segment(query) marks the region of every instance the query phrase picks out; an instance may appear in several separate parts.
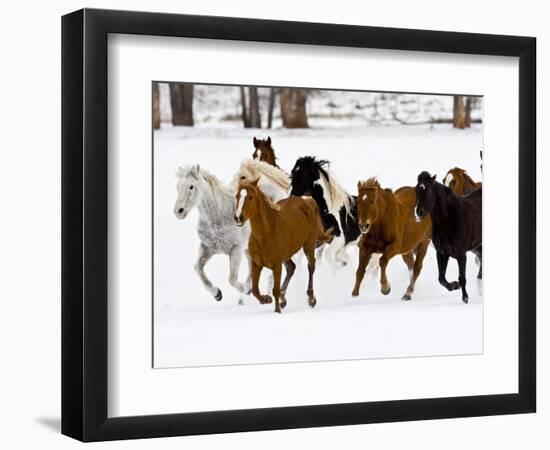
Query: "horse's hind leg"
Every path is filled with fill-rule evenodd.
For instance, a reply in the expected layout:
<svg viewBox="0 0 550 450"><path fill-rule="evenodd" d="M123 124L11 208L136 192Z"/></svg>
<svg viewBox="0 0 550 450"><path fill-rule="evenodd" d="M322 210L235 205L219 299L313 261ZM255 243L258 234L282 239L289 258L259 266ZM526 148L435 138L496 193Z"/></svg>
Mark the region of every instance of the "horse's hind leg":
<svg viewBox="0 0 550 450"><path fill-rule="evenodd" d="M477 277L478 279L482 279L482 246L480 245L477 249L473 250L473 252L476 256L476 261L479 267L479 269Z"/></svg>
<svg viewBox="0 0 550 450"><path fill-rule="evenodd" d="M414 256L412 251L401 255L408 269L410 278L409 286L408 286L406 291L401 300L411 300L411 295L414 289Z"/></svg>
<svg viewBox="0 0 550 450"><path fill-rule="evenodd" d="M436 252L438 267L438 274L439 272L438 279L439 283L447 289L447 290L452 291L460 288L460 284L456 281L452 282L448 282L446 278L446 273L449 257L449 255Z"/></svg>
<svg viewBox="0 0 550 450"><path fill-rule="evenodd" d="M316 304L316 299L314 294L313 283L313 275L315 271L316 260L315 259L315 249L316 239L311 243L306 243L303 248L304 252L306 255L308 262L308 270L309 276L307 292L308 298L308 303L310 307L314 308Z"/></svg>
<svg viewBox="0 0 550 450"><path fill-rule="evenodd" d="M281 307L280 303L281 293L281 279L282 267L280 263L275 265L273 269L273 278L274 282L273 289L272 293L275 300L275 313L281 313Z"/></svg>
<svg viewBox="0 0 550 450"><path fill-rule="evenodd" d="M286 298L286 291L289 283L295 271L296 266L292 259L290 259L284 262L286 273L285 278L281 287L281 308L285 307L287 303Z"/></svg>
<svg viewBox="0 0 550 450"><path fill-rule="evenodd" d="M197 261L194 267L196 272L201 280L206 289L211 293L218 302L222 299L222 293L220 289L214 286L207 276L204 270L205 265L211 258L215 254L207 247L201 243L199 249L199 253Z"/></svg>
<svg viewBox="0 0 550 450"><path fill-rule="evenodd" d="M420 243L415 250L414 266L411 274L410 283L405 294L402 299L405 300L410 300L414 291L416 281L422 269L423 263L429 244L429 240L425 240Z"/></svg>
<svg viewBox="0 0 550 450"><path fill-rule="evenodd" d="M465 273L466 269L466 263L467 259L466 254L461 254L457 259L459 270L459 282L462 292L462 299L464 303L468 303L469 298L466 289L466 277Z"/></svg>
<svg viewBox="0 0 550 450"><path fill-rule="evenodd" d="M242 293L248 293L248 288L244 285L238 281L238 273L242 258L242 248L238 246L234 246L229 255L230 265L229 284Z"/></svg>

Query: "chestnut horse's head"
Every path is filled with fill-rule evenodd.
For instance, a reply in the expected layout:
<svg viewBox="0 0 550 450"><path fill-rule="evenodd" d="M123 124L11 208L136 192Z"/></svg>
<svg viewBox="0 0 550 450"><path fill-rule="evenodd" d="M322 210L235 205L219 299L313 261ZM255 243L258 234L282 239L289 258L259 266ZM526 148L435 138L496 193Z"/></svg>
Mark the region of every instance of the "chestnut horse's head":
<svg viewBox="0 0 550 450"><path fill-rule="evenodd" d="M416 200L414 212L417 223L420 222L425 216L433 211L436 201L436 195L434 191L434 186L436 182L436 175L431 176L428 172L424 171L418 175L418 180L416 188Z"/></svg>
<svg viewBox="0 0 550 450"><path fill-rule="evenodd" d="M239 226L243 226L246 222L251 217L256 213L258 206L258 201L260 196L260 192L258 188L258 184L259 178L251 182L249 181L243 181L239 182L236 195L236 208L234 218L235 223Z"/></svg>
<svg viewBox="0 0 550 450"><path fill-rule="evenodd" d="M443 184L450 188L453 193L458 196L463 194L466 190L471 189L475 187L475 183L465 170L457 167L449 170L443 180Z"/></svg>
<svg viewBox="0 0 550 450"><path fill-rule="evenodd" d="M253 138L254 151L252 157L253 159L257 159L261 161L265 162L271 165L276 166L276 157L273 149L271 145L271 138L268 136L266 140Z"/></svg>
<svg viewBox="0 0 550 450"><path fill-rule="evenodd" d="M365 182L360 181L357 186L358 188L357 209L358 223L359 228L362 234L367 234L373 224L378 220L379 210L379 192L381 188L376 178L370 178Z"/></svg>

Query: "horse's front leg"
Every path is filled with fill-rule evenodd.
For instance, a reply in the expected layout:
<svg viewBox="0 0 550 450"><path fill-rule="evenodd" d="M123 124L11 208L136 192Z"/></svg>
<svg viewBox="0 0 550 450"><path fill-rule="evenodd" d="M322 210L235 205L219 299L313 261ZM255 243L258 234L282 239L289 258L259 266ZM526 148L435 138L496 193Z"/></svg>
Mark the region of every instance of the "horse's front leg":
<svg viewBox="0 0 550 450"><path fill-rule="evenodd" d="M252 290L252 294L256 297L261 304L268 304L272 302L271 296L267 295L261 295L259 288L259 282L262 269L262 266L258 265L252 259L251 266Z"/></svg>
<svg viewBox="0 0 550 450"><path fill-rule="evenodd" d="M287 303L285 295L290 281L295 271L296 265L291 259L284 262L286 273L285 278L281 287L281 308L285 307Z"/></svg>
<svg viewBox="0 0 550 450"><path fill-rule="evenodd" d="M380 281L381 285L381 293L384 295L388 295L391 290L391 286L387 278L386 269L390 259L398 253L398 243L392 243L387 246L382 255L379 262L381 273Z"/></svg>
<svg viewBox="0 0 550 450"><path fill-rule="evenodd" d="M438 252L436 252L437 257L438 269L439 277L438 275L438 280L440 284L450 291L457 290L460 286L458 281L448 282L446 278L446 273L449 257L449 255Z"/></svg>
<svg viewBox="0 0 550 450"><path fill-rule="evenodd" d="M359 254L359 260L358 267L356 271L356 279L353 291L352 292L352 296L358 296L361 284L365 274L365 271L370 260L371 259L372 251L368 249L363 245L360 245Z"/></svg>
<svg viewBox="0 0 550 450"><path fill-rule="evenodd" d="M230 267L229 280L230 285L242 293L248 293L248 288L244 285L238 281L238 275L240 266L242 259L242 247L238 246L234 246L229 254Z"/></svg>
<svg viewBox="0 0 550 450"><path fill-rule="evenodd" d="M467 262L466 252L457 258L458 265L459 269L459 282L462 292L462 299L464 303L468 303L469 299L466 289L466 260Z"/></svg>
<svg viewBox="0 0 550 450"><path fill-rule="evenodd" d="M219 302L222 298L222 292L219 288L215 287L206 275L204 268L206 264L211 258L215 254L207 247L206 247L202 242L199 248L199 253L197 261L194 266L195 270L202 282L205 287L214 297Z"/></svg>

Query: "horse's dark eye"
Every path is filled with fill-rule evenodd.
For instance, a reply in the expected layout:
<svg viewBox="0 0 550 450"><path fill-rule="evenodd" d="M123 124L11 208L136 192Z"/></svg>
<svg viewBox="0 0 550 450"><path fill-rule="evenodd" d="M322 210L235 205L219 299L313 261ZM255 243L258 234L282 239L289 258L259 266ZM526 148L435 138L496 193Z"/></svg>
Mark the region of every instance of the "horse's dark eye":
<svg viewBox="0 0 550 450"><path fill-rule="evenodd" d="M245 180L246 177L244 176L239 177L242 179L240 180Z"/></svg>
<svg viewBox="0 0 550 450"><path fill-rule="evenodd" d="M189 185L189 190L193 190L194 188L194 187L192 184L190 187Z"/></svg>

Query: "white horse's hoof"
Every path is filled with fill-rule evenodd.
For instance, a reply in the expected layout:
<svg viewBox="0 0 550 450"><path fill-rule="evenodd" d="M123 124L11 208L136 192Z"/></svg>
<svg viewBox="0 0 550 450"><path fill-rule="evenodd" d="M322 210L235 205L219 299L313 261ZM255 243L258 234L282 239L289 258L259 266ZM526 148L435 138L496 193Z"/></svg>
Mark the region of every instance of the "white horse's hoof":
<svg viewBox="0 0 550 450"><path fill-rule="evenodd" d="M217 301L221 301L223 296L222 297L222 292L218 287L218 289L215 295L214 296L215 300Z"/></svg>

